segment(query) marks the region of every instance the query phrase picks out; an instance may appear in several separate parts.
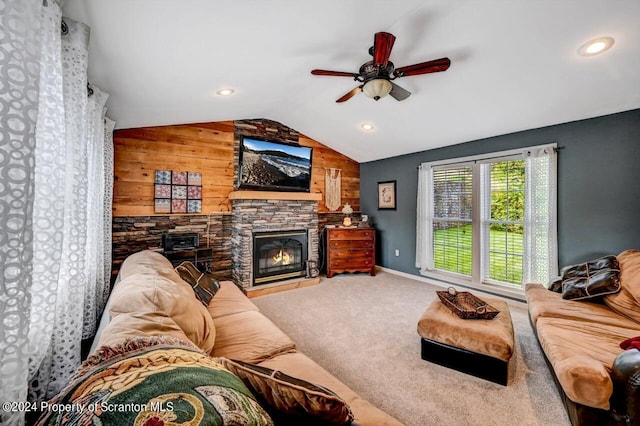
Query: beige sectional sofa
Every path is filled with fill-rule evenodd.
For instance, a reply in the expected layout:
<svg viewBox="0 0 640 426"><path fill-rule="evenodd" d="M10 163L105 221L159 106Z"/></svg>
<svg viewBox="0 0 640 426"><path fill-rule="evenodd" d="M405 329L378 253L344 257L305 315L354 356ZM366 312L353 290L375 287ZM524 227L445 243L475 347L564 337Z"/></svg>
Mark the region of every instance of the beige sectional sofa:
<svg viewBox="0 0 640 426"><path fill-rule="evenodd" d="M400 422L363 399L338 379L297 349L295 343L259 310L234 283L227 281L220 282L220 288L206 307L197 300L190 285L180 279L169 261L159 254L151 251L144 251L135 254L126 259L120 271L119 281L114 288L108 304L109 321L100 334L96 347L106 345L117 345L125 339L140 336L168 336L190 341L213 357L222 357L258 364L330 389L347 402L354 415L354 425L400 425Z"/></svg>
<svg viewBox="0 0 640 426"><path fill-rule="evenodd" d="M628 250L617 256L620 267L621 290L617 293L586 301L564 300L561 294L549 290L541 284L528 284L525 289L531 323L561 391L572 425L615 425L640 424L640 353L638 349L623 350L620 345L624 340L640 336L640 251Z"/></svg>

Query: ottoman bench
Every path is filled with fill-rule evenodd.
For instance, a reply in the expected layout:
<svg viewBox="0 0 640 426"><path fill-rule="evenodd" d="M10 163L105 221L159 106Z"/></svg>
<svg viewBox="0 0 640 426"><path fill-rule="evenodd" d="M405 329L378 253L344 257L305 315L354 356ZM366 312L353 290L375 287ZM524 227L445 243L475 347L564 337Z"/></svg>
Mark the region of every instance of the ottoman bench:
<svg viewBox="0 0 640 426"><path fill-rule="evenodd" d="M514 333L511 317L507 303L502 300L483 296L483 300L501 312L493 319L462 319L443 304L440 300L436 300L429 306L420 319L417 327L418 333L421 337L421 359L432 362L503 385L507 385L508 379L508 365L514 349Z"/></svg>

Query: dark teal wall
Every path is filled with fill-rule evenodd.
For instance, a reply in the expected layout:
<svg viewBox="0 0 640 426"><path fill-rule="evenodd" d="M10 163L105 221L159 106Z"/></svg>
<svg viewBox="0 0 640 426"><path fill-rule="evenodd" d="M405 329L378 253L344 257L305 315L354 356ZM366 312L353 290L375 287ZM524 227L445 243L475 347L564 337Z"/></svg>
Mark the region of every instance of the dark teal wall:
<svg viewBox="0 0 640 426"><path fill-rule="evenodd" d="M499 136L431 150L360 164L361 211L370 215L379 232L378 264L399 271L419 275L415 266L415 242L417 175L417 166L421 163L556 142L561 149L558 154L558 238L560 266L576 263L607 254L616 254L628 248L640 249L640 109L626 112ZM397 180L397 210L377 210L377 181ZM393 255L396 249L400 250L400 257Z"/></svg>

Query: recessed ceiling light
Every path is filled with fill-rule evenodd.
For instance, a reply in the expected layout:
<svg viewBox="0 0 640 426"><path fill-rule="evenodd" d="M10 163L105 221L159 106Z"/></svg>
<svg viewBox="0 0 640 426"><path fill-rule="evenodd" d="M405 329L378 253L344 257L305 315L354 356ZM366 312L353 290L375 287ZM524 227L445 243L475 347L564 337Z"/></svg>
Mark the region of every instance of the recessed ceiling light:
<svg viewBox="0 0 640 426"><path fill-rule="evenodd" d="M611 37L601 37L589 41L583 44L578 50L578 54L582 56L592 56L604 52L612 47L614 43L614 39Z"/></svg>
<svg viewBox="0 0 640 426"><path fill-rule="evenodd" d="M221 96L228 96L234 93L235 91L232 89L228 88L224 88L217 91L216 93Z"/></svg>
<svg viewBox="0 0 640 426"><path fill-rule="evenodd" d="M365 131L372 131L375 127L370 123L362 123L360 127Z"/></svg>

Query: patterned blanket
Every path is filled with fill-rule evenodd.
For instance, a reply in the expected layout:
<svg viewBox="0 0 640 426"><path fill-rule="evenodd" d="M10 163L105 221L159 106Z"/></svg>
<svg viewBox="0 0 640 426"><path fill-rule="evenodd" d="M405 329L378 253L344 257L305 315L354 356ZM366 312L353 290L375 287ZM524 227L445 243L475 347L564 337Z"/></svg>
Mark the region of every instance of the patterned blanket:
<svg viewBox="0 0 640 426"><path fill-rule="evenodd" d="M268 415L258 404L250 392L239 379L194 346L176 339L152 337L131 339L116 347L103 347L81 366L69 385L62 392L47 403L48 408L39 419L38 425L134 425L139 426L200 425L274 425Z"/></svg>

